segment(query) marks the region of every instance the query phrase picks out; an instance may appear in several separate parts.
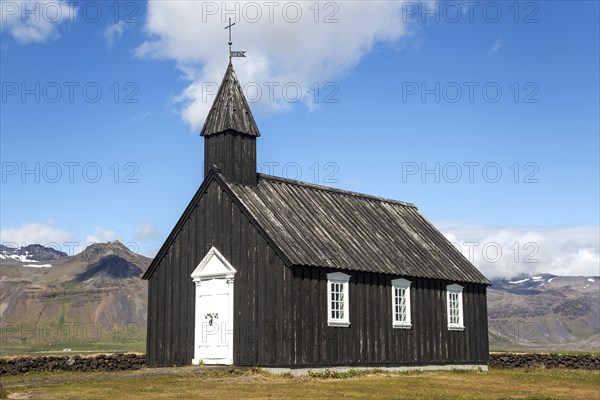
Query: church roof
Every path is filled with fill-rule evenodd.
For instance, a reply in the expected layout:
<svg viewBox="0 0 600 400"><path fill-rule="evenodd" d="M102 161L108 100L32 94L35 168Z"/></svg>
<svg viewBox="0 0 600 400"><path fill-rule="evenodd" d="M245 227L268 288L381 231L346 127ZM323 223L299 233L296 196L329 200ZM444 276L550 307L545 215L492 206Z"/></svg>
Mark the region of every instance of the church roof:
<svg viewBox="0 0 600 400"><path fill-rule="evenodd" d="M413 204L266 175L259 174L258 186L227 184L238 199L287 258L290 264L332 268L342 270L356 270L407 276L439 279L486 284L490 283L433 225L422 216Z"/></svg>
<svg viewBox="0 0 600 400"><path fill-rule="evenodd" d="M350 271L363 271L390 274L397 276L438 279L487 285L491 284L433 225L422 216L413 204L267 175L258 174L258 185L245 185L230 183L218 172L211 170L143 276L144 280L150 278L196 207L209 185L217 181L249 217L252 222L281 256L286 265L310 266Z"/></svg>
<svg viewBox="0 0 600 400"><path fill-rule="evenodd" d="M229 130L257 137L261 135L257 126L231 63L229 63L227 70L211 108L209 112L200 135L207 136L220 133Z"/></svg>

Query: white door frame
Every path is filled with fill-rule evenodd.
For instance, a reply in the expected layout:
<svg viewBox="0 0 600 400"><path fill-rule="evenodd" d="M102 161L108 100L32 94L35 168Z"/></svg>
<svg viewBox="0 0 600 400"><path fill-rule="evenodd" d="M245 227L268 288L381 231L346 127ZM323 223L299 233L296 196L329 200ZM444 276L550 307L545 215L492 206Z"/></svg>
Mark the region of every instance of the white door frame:
<svg viewBox="0 0 600 400"><path fill-rule="evenodd" d="M233 340L234 318L234 279L237 272L224 256L214 247L212 247L193 272L191 277L195 285L195 325L194 348L194 357L191 364L197 365L201 363L208 364L216 364L233 365ZM202 294L202 283L211 280L224 280L227 285L228 317L226 322L225 320L226 331L219 334L226 339L228 345L227 358L205 359L200 358L199 350L203 337L204 312L201 308L199 299Z"/></svg>

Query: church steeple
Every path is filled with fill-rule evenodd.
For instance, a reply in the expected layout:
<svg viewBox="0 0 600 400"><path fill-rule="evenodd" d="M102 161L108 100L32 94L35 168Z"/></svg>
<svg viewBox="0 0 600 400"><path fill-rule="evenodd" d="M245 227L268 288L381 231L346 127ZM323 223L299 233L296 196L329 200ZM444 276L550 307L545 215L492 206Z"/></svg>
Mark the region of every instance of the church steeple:
<svg viewBox="0 0 600 400"><path fill-rule="evenodd" d="M214 167L220 170L223 176L231 182L249 185L255 185L257 181L256 170L256 139L260 134L248 104L231 63L230 62L211 109L200 134L205 140L204 176Z"/></svg>
<svg viewBox="0 0 600 400"><path fill-rule="evenodd" d="M204 137L230 130L256 137L261 136L236 75L231 62L230 61L226 72L200 135Z"/></svg>

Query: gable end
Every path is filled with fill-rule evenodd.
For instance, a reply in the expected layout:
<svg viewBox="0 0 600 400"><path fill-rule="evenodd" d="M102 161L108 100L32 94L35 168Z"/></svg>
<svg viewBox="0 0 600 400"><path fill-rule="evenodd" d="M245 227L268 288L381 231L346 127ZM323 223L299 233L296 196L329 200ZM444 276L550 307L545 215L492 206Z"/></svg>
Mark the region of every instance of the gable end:
<svg viewBox="0 0 600 400"><path fill-rule="evenodd" d="M264 229L230 188L223 178L212 168L195 194L157 254L142 277L143 279L149 280L175 240L178 234L183 228L188 219L201 199L208 189L211 183L215 181L220 185L242 212L256 228L287 266L292 265L289 259Z"/></svg>

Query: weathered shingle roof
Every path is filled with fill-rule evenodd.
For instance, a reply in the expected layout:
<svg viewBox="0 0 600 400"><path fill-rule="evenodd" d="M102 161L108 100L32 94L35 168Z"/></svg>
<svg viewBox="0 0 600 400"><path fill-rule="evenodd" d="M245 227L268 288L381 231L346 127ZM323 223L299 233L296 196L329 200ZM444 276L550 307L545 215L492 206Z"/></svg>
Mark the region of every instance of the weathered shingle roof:
<svg viewBox="0 0 600 400"><path fill-rule="evenodd" d="M343 270L359 270L415 277L420 277L486 284L490 283L435 227L424 218L412 204L260 174L257 186L248 186L226 183L231 190L285 255L292 265L303 265L333 268Z"/></svg>
<svg viewBox="0 0 600 400"><path fill-rule="evenodd" d="M231 63L230 62L224 77L206 120L200 135L205 136L215 134L229 130L258 137L260 134L250 109Z"/></svg>

